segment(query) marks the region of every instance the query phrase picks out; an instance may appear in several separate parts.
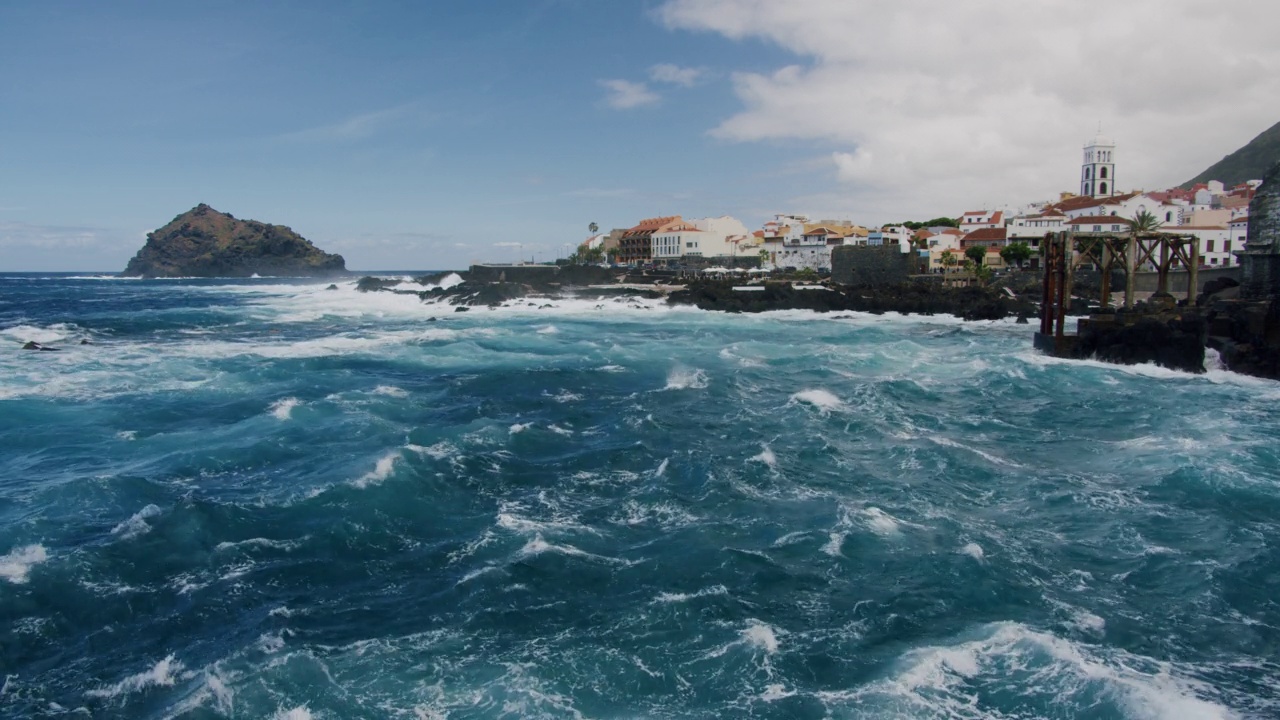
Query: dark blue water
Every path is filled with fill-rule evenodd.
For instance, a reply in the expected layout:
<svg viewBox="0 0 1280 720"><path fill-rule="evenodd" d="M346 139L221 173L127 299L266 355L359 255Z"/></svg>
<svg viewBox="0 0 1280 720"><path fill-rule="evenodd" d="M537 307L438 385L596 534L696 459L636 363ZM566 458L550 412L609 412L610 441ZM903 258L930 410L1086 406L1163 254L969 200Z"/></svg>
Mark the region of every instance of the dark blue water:
<svg viewBox="0 0 1280 720"><path fill-rule="evenodd" d="M1051 360L1031 352L1027 326L864 315L724 315L638 302L557 301L459 313L405 297L282 280L150 281L0 275L0 716L285 717L1271 718L1280 716L1280 385L1215 371L1203 376ZM57 354L18 350L26 339L63 347Z"/></svg>

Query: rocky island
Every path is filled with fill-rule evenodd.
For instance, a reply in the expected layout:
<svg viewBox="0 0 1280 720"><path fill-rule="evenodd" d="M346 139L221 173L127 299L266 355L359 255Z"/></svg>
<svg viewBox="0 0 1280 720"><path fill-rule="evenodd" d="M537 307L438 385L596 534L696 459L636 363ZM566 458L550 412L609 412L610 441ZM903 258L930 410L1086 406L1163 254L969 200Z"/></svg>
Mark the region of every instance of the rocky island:
<svg viewBox="0 0 1280 720"><path fill-rule="evenodd" d="M191 210L175 217L170 223L148 234L146 243L130 261L124 271L125 276L158 277L248 277L253 275L292 276L325 276L345 272L345 261L341 255L324 252L288 227L249 220L240 220L201 203Z"/></svg>

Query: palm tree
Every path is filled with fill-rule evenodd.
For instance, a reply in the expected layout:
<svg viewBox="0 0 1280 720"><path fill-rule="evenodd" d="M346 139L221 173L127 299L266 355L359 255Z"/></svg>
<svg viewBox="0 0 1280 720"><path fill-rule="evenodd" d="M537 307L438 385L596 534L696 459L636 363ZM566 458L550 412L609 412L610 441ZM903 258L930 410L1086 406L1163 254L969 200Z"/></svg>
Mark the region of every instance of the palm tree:
<svg viewBox="0 0 1280 720"><path fill-rule="evenodd" d="M1156 232L1162 227L1163 223L1155 215L1144 209L1140 211L1134 216L1132 229L1134 233L1140 234Z"/></svg>
<svg viewBox="0 0 1280 720"><path fill-rule="evenodd" d="M599 228L596 222L591 222L588 227L591 234L594 235L598 232Z"/></svg>

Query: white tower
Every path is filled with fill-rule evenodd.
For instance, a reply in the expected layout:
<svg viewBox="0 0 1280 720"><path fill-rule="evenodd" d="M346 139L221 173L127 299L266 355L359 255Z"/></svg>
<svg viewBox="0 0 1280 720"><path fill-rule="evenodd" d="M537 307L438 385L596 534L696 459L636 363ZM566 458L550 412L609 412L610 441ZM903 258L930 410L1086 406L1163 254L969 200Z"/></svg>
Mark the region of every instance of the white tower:
<svg viewBox="0 0 1280 720"><path fill-rule="evenodd" d="M1092 142L1084 147L1080 191L1080 196L1098 198L1115 195L1114 142L1105 138L1099 133Z"/></svg>

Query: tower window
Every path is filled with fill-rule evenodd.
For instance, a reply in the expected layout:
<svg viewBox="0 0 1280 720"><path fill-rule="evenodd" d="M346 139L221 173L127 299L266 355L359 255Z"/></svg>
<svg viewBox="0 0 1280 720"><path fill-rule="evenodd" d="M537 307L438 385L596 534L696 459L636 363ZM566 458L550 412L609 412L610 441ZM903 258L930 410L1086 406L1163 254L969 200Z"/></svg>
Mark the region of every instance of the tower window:
<svg viewBox="0 0 1280 720"><path fill-rule="evenodd" d="M1103 178L1107 178L1108 176L1108 170L1106 167L1102 167L1100 171L1100 177Z"/></svg>
<svg viewBox="0 0 1280 720"><path fill-rule="evenodd" d="M1085 170L1085 179L1090 179L1091 175L1091 168L1086 167Z"/></svg>
<svg viewBox="0 0 1280 720"><path fill-rule="evenodd" d="M1092 194L1091 190L1091 186L1089 183L1085 183L1084 191L1083 195L1090 195Z"/></svg>
<svg viewBox="0 0 1280 720"><path fill-rule="evenodd" d="M1103 182L1099 184L1099 194L1107 194L1107 183Z"/></svg>

